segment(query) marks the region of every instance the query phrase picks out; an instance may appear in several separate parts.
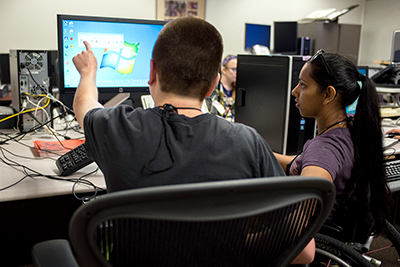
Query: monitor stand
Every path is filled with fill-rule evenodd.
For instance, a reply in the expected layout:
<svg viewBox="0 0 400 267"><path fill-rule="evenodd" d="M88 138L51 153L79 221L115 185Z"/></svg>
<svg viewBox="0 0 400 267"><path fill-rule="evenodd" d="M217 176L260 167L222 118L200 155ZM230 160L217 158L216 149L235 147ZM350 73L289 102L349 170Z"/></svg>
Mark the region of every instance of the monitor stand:
<svg viewBox="0 0 400 267"><path fill-rule="evenodd" d="M119 93L113 97L109 100L102 106L106 107L110 107L117 106L125 101L130 98L130 93Z"/></svg>

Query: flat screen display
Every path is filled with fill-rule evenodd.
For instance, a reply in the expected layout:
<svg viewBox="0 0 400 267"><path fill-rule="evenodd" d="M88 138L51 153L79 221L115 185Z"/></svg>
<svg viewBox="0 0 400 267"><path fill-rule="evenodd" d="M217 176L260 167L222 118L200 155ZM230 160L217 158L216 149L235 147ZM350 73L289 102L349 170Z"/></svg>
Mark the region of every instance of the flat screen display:
<svg viewBox="0 0 400 267"><path fill-rule="evenodd" d="M254 24L246 23L245 26L245 50L249 50L255 45L262 45L267 47L270 48L270 37L271 27L270 25L266 25Z"/></svg>
<svg viewBox="0 0 400 267"><path fill-rule="evenodd" d="M58 15L58 35L59 69L60 87L61 93L74 92L79 84L80 76L72 61L73 57L82 52L85 48L83 41L89 42L96 57L98 65L96 80L96 84L100 92L112 93L113 92L136 92L144 90L148 90L148 82L150 71L150 61L153 47L158 36L166 21L125 19L114 18L62 15Z"/></svg>
<svg viewBox="0 0 400 267"><path fill-rule="evenodd" d="M297 22L274 22L274 53L290 54L294 55L297 54L297 44L298 40L297 31Z"/></svg>
<svg viewBox="0 0 400 267"><path fill-rule="evenodd" d="M367 66L357 66L357 70L361 73L368 77L369 75L369 67Z"/></svg>

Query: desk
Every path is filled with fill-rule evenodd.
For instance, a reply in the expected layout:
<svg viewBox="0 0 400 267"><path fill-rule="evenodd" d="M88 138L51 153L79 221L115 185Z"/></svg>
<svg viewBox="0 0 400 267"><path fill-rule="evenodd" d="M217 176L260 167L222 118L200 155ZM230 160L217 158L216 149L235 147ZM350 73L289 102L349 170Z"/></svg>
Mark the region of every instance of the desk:
<svg viewBox="0 0 400 267"><path fill-rule="evenodd" d="M68 194L72 193L73 182L50 180L49 178L39 177L33 179L28 177L16 185L1 192L0 197L0 202L45 197ZM12 155L5 151L6 157L21 164L31 168L43 174L57 176L59 173L55 164L55 160L60 156L55 155L50 158L35 158L31 149L13 141L8 142L10 143L0 146L16 154L28 158L23 158ZM21 179L25 175L20 172L21 168L15 169L1 162L0 165L0 172L2 177L0 180L0 189L10 185ZM48 134L44 133L29 135L20 142L33 147L33 140L48 140L55 141L56 139ZM87 179L96 185L105 189L105 180L100 170L96 174L88 176ZM97 169L97 165L93 163L82 169L70 176L61 178L78 178ZM76 186L77 192L82 193L94 191L92 187L86 186L81 184ZM5 158L1 153L0 158Z"/></svg>
<svg viewBox="0 0 400 267"><path fill-rule="evenodd" d="M0 225L1 240L0 249L0 256L2 260L2 266L18 266L31 264L30 251L32 246L39 242L51 239L68 239L68 224L73 213L82 203L72 195L73 182L52 180L44 177L28 178L10 188L0 191L0 212L1 216ZM34 158L31 149L14 141L12 141L0 146L26 159L4 152L7 158L33 169L43 174L56 176L58 172L55 162L59 155L55 155L50 158ZM2 189L20 180L25 175L18 169L13 168L0 161L0 188ZM45 133L37 133L33 135L27 135L21 142L33 148L33 140L40 140L55 141L55 138ZM99 187L105 189L105 183L102 173L98 172L85 178ZM79 196L89 196L93 195L94 187L78 184L75 189ZM60 178L78 178L98 168L94 163L69 176ZM0 158L4 159L4 155L0 153Z"/></svg>
<svg viewBox="0 0 400 267"><path fill-rule="evenodd" d="M399 230L400 230L400 212L398 212L400 203L399 204L400 196L400 180L396 180L398 181L392 181L388 183L389 188L391 191L393 195L394 206L393 209L390 222ZM400 141L393 145L388 148L384 150L384 155L390 158L392 157L397 160L400 156ZM390 130L394 128L400 128L400 125L396 125L392 124L394 125L383 125L383 133L385 133Z"/></svg>
<svg viewBox="0 0 400 267"><path fill-rule="evenodd" d="M400 156L400 141L392 145L384 150L384 155L390 158L391 157L396 157L396 158ZM396 192L400 191L400 181L392 181L394 182L389 182L389 188L391 189L392 193L396 193ZM382 130L384 134L388 131L394 128L400 128L400 125L394 125L390 126L384 125Z"/></svg>

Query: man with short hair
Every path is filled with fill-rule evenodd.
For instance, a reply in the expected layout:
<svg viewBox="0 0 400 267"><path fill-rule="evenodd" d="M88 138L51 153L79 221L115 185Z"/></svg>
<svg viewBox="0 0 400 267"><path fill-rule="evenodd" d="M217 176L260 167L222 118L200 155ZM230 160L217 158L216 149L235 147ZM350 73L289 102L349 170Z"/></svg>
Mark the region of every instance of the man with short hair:
<svg viewBox="0 0 400 267"><path fill-rule="evenodd" d="M265 140L253 129L242 124L232 123L210 114L203 114L201 108L204 98L212 92L219 80L219 72L223 50L222 37L212 25L202 19L192 18L180 18L167 23L160 33L153 50L153 57L150 63L150 91L156 107L151 109L134 108L124 105L109 108L105 108L97 102L98 96L95 82L97 63L89 44L85 42L87 50L76 56L73 61L81 76L81 80L75 95L73 106L77 120L85 132L87 152L95 161L105 176L108 192L151 186L250 178L274 176L284 176L283 171Z"/></svg>
<svg viewBox="0 0 400 267"><path fill-rule="evenodd" d="M210 114L203 114L201 108L204 98L211 92L219 80L219 72L223 50L222 37L212 25L203 20L194 18L184 18L168 22L160 33L154 47L150 68L150 92L154 100L155 108L151 109L134 108L124 105L104 109L97 101L97 89L95 83L97 64L89 44L85 42L87 49L72 59L81 75L81 80L74 98L74 111L79 124L84 128L86 140L86 148L89 154L96 162L104 174L108 192L149 186L248 178L285 175L267 144L255 130L244 125L229 122Z"/></svg>

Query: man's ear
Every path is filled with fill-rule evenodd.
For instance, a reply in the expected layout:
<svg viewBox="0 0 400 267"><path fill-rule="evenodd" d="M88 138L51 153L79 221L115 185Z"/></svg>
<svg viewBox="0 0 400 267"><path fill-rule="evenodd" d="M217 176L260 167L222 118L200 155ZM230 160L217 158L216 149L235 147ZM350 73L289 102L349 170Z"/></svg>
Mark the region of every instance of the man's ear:
<svg viewBox="0 0 400 267"><path fill-rule="evenodd" d="M212 93L216 87L219 82L220 78L220 75L219 72L214 82L212 87L210 89L206 96L206 97L210 97Z"/></svg>
<svg viewBox="0 0 400 267"><path fill-rule="evenodd" d="M154 61L153 60L152 58L150 61L150 75L148 83L150 85L152 85L156 80L157 75Z"/></svg>
<svg viewBox="0 0 400 267"><path fill-rule="evenodd" d="M326 90L325 91L325 95L324 104L330 103L332 101L336 98L337 94L337 93L336 89L332 86L328 86Z"/></svg>

